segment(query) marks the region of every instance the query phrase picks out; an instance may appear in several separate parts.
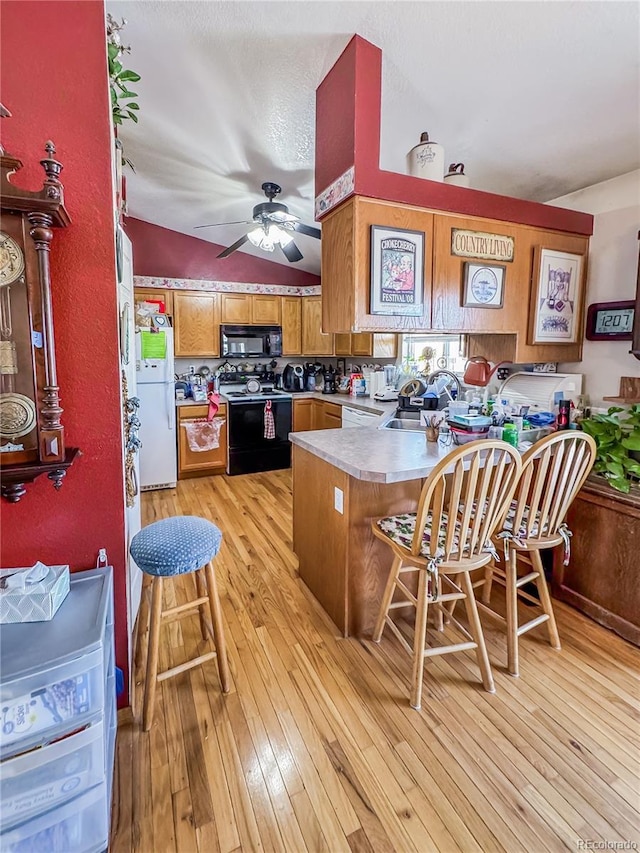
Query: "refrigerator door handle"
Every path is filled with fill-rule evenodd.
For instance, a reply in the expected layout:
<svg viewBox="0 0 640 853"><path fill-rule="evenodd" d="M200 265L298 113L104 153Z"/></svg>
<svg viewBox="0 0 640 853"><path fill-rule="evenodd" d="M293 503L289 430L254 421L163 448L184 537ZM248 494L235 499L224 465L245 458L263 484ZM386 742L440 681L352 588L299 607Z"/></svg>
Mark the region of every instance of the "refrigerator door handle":
<svg viewBox="0 0 640 853"><path fill-rule="evenodd" d="M165 396L167 419L167 428L170 432L174 429L175 419L174 392L174 387L173 383L166 383L166 392Z"/></svg>

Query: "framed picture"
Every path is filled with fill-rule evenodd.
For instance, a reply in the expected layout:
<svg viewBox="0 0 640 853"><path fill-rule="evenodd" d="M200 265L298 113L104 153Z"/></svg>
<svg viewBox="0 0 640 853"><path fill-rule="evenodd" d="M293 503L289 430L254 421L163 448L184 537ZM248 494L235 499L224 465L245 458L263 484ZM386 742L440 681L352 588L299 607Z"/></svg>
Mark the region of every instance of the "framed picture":
<svg viewBox="0 0 640 853"><path fill-rule="evenodd" d="M534 272L532 294L532 306L530 322L530 343L574 344L578 341L583 293L583 256L536 247L534 257Z"/></svg>
<svg viewBox="0 0 640 853"><path fill-rule="evenodd" d="M462 303L463 307L502 308L504 300L504 281L506 269L505 265L486 264L467 261L464 265L463 288L463 298Z"/></svg>
<svg viewBox="0 0 640 853"><path fill-rule="evenodd" d="M371 313L406 316L420 316L423 310L425 232L391 228L371 225Z"/></svg>

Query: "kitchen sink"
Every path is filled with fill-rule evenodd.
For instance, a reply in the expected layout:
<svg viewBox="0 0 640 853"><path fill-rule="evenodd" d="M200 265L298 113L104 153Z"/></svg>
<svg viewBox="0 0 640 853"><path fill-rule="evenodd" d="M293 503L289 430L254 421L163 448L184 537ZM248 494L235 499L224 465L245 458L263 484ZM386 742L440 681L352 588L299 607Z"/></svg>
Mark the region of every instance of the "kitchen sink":
<svg viewBox="0 0 640 853"><path fill-rule="evenodd" d="M383 429L391 429L409 431L425 433L425 428L421 427L418 420L414 419L407 419L393 418L384 425Z"/></svg>

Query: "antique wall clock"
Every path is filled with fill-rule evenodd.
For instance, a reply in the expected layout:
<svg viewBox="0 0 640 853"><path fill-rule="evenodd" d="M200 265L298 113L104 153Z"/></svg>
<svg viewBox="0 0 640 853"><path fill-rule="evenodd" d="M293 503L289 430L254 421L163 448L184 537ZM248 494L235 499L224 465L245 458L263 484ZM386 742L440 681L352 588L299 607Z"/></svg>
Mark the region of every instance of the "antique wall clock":
<svg viewBox="0 0 640 853"><path fill-rule="evenodd" d="M17 187L10 177L22 167L22 162L0 148L0 482L2 497L16 503L25 493L25 484L46 473L57 489L79 450L65 448L56 365L49 257L54 227L65 227L71 222L64 205L63 187L59 179L62 166L54 157L55 149L50 141L45 147L47 156L40 161L45 173L44 185L39 192L30 192Z"/></svg>

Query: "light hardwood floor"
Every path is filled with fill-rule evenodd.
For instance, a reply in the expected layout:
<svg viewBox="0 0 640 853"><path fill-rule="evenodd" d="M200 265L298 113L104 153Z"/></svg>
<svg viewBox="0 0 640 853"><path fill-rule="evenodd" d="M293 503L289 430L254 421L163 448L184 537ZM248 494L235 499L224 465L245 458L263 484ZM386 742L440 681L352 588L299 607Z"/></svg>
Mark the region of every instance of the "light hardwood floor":
<svg viewBox="0 0 640 853"><path fill-rule="evenodd" d="M291 549L290 471L227 478L223 476L179 482L177 490L148 493L143 498L143 523L174 514L193 514L211 519L223 530L224 542L216 563L232 676L231 694L221 695L215 660L159 685L153 728L145 735L139 721L142 670L137 674L136 719L119 727L111 851L144 853L284 850L297 851L491 851L514 853L587 849L578 842L640 842L638 777L640 746L640 651L566 606L554 602L564 651L555 653L546 643L544 625L521 639L521 678L506 675L506 638L486 619L485 628L497 691L493 696L481 688L473 651L431 660L426 666L422 712L411 710L408 703L411 662L389 631L379 644L342 639L296 575L296 559ZM160 667L165 668L205 650L196 615L162 629ZM182 603L196 592L191 576L166 585L166 604Z"/></svg>

